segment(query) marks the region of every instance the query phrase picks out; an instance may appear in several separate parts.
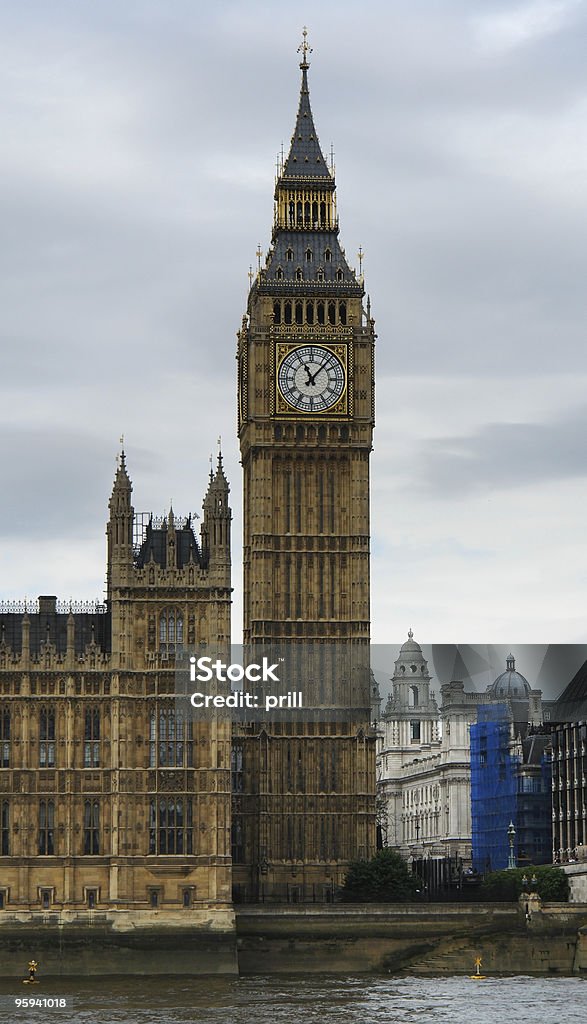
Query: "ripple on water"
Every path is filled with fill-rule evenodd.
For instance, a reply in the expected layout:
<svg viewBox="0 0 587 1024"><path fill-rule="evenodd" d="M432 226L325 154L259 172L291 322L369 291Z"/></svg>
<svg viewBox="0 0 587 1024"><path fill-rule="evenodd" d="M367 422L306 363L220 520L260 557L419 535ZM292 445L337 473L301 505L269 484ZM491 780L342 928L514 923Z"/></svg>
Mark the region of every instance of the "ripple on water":
<svg viewBox="0 0 587 1024"><path fill-rule="evenodd" d="M75 982L71 979L45 979L40 990L45 995L70 994L76 1001L72 1012L49 1011L42 1019L38 1011L25 1011L3 1018L15 1024L50 1024L163 1024L295 1024L448 1024L500 1024L514 1020L516 1024L583 1024L587 1016L587 985L582 978L538 978L526 977L492 978L477 984L464 977L417 978L386 976L308 976L241 977L237 978L90 978ZM0 994L23 994L7 979L0 979Z"/></svg>

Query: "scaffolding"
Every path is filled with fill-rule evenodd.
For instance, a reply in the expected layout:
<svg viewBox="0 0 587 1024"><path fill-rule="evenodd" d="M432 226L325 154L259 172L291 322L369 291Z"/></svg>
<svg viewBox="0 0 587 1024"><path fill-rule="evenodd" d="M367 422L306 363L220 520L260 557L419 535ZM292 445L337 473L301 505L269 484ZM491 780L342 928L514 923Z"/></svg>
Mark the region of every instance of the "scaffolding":
<svg viewBox="0 0 587 1024"><path fill-rule="evenodd" d="M516 818L519 757L511 753L511 725L508 707L504 703L479 706L477 723L471 725L471 802L472 824L472 856L474 869L481 873L507 868L510 849L508 827ZM514 839L514 855L517 856L516 839Z"/></svg>

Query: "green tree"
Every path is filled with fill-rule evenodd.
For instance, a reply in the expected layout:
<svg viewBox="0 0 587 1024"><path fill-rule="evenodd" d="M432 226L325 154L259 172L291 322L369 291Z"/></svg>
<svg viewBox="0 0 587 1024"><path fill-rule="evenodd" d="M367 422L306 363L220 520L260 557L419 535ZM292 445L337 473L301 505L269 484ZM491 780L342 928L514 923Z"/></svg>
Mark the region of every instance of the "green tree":
<svg viewBox="0 0 587 1024"><path fill-rule="evenodd" d="M568 878L563 870L555 866L546 865L536 866L530 865L523 868L509 869L493 872L486 875L481 888L481 897L488 900L517 900L523 891L530 892L536 892L542 900L556 902L568 902L570 888ZM527 882L525 886L522 881L525 875ZM536 877L536 882L532 884L532 877Z"/></svg>
<svg viewBox="0 0 587 1024"><path fill-rule="evenodd" d="M350 864L341 895L343 902L406 902L416 898L419 881L409 870L406 863L396 851L386 848L381 850L370 860L356 860Z"/></svg>

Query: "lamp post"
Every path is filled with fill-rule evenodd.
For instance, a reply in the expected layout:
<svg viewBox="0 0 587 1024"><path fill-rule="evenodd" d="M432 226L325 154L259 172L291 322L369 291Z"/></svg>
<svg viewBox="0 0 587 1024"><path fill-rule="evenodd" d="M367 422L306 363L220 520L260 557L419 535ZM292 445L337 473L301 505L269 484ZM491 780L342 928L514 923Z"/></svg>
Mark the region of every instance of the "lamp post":
<svg viewBox="0 0 587 1024"><path fill-rule="evenodd" d="M510 821L507 832L509 843L509 852L507 869L516 869L516 862L514 850L514 844L516 832L513 821Z"/></svg>

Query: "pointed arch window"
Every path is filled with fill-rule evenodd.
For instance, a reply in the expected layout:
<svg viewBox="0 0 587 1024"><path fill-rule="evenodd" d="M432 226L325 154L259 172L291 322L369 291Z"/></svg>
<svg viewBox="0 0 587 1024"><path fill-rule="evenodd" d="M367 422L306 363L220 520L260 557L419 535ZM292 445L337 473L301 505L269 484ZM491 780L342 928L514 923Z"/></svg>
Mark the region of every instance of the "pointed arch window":
<svg viewBox="0 0 587 1024"><path fill-rule="evenodd" d="M303 273L302 269L298 267L296 270L296 280L298 281L302 281L303 279Z"/></svg>
<svg viewBox="0 0 587 1024"><path fill-rule="evenodd" d="M83 855L98 855L100 851L100 806L98 800L86 800L84 804L83 850Z"/></svg>
<svg viewBox="0 0 587 1024"><path fill-rule="evenodd" d="M305 258L307 262L311 262L313 257L312 251L309 247L305 252Z"/></svg>
<svg viewBox="0 0 587 1024"><path fill-rule="evenodd" d="M186 720L184 713L170 706L152 710L150 718L149 753L149 767L192 767L193 761L193 723Z"/></svg>
<svg viewBox="0 0 587 1024"><path fill-rule="evenodd" d="M313 325L314 321L314 303L309 300L306 304L306 320L309 325Z"/></svg>
<svg viewBox="0 0 587 1024"><path fill-rule="evenodd" d="M319 325L325 325L325 307L324 302L317 302L317 321Z"/></svg>
<svg viewBox="0 0 587 1024"><path fill-rule="evenodd" d="M286 258L288 262L292 262L294 257L293 249L289 248L286 251Z"/></svg>
<svg viewBox="0 0 587 1024"><path fill-rule="evenodd" d="M165 656L175 655L179 649L183 646L183 616L180 610L172 607L162 609L159 618L159 643L160 653Z"/></svg>
<svg viewBox="0 0 587 1024"><path fill-rule="evenodd" d="M290 301L286 301L284 305L284 323L287 325L291 325L292 321L292 305Z"/></svg>
<svg viewBox="0 0 587 1024"><path fill-rule="evenodd" d="M100 710L97 708L87 708L85 712L84 735L84 768L96 768L100 766Z"/></svg>
<svg viewBox="0 0 587 1024"><path fill-rule="evenodd" d="M55 709L46 707L40 709L39 722L39 766L42 768L51 768L55 767Z"/></svg>
<svg viewBox="0 0 587 1024"><path fill-rule="evenodd" d="M336 322L336 308L334 302L329 302L328 307L328 321L330 325L334 325Z"/></svg>
<svg viewBox="0 0 587 1024"><path fill-rule="evenodd" d="M343 281L343 271L339 268L336 273L336 279L339 283Z"/></svg>
<svg viewBox="0 0 587 1024"><path fill-rule="evenodd" d="M275 325L281 325L281 304L279 301L275 301L273 307L274 321L273 321Z"/></svg>
<svg viewBox="0 0 587 1024"><path fill-rule="evenodd" d="M150 801L149 836L149 855L191 855L193 851L193 820L192 799L185 797L164 797Z"/></svg>
<svg viewBox="0 0 587 1024"><path fill-rule="evenodd" d="M55 809L53 800L41 800L39 806L39 824L38 847L39 855L43 855L50 856L54 855L54 848Z"/></svg>
<svg viewBox="0 0 587 1024"><path fill-rule="evenodd" d="M295 305L295 321L297 325L303 324L303 303L299 300Z"/></svg>
<svg viewBox="0 0 587 1024"><path fill-rule="evenodd" d="M0 846L0 855L4 856L8 856L10 851L10 813L9 801L5 800L2 802L1 813L1 823Z"/></svg>
<svg viewBox="0 0 587 1024"><path fill-rule="evenodd" d="M276 279L278 280L282 280L284 275L283 273L283 269L280 267L278 267L276 273Z"/></svg>
<svg viewBox="0 0 587 1024"><path fill-rule="evenodd" d="M324 255L325 257L325 261L327 262L331 262L332 260L332 251L328 248L327 248Z"/></svg>
<svg viewBox="0 0 587 1024"><path fill-rule="evenodd" d="M341 325L347 325L347 310L345 302L339 302L339 321Z"/></svg>
<svg viewBox="0 0 587 1024"><path fill-rule="evenodd" d="M9 708L0 708L0 767L7 769L10 765L11 735L11 718Z"/></svg>
<svg viewBox="0 0 587 1024"><path fill-rule="evenodd" d="M320 283L324 281L324 271L320 268L317 273L317 279Z"/></svg>

